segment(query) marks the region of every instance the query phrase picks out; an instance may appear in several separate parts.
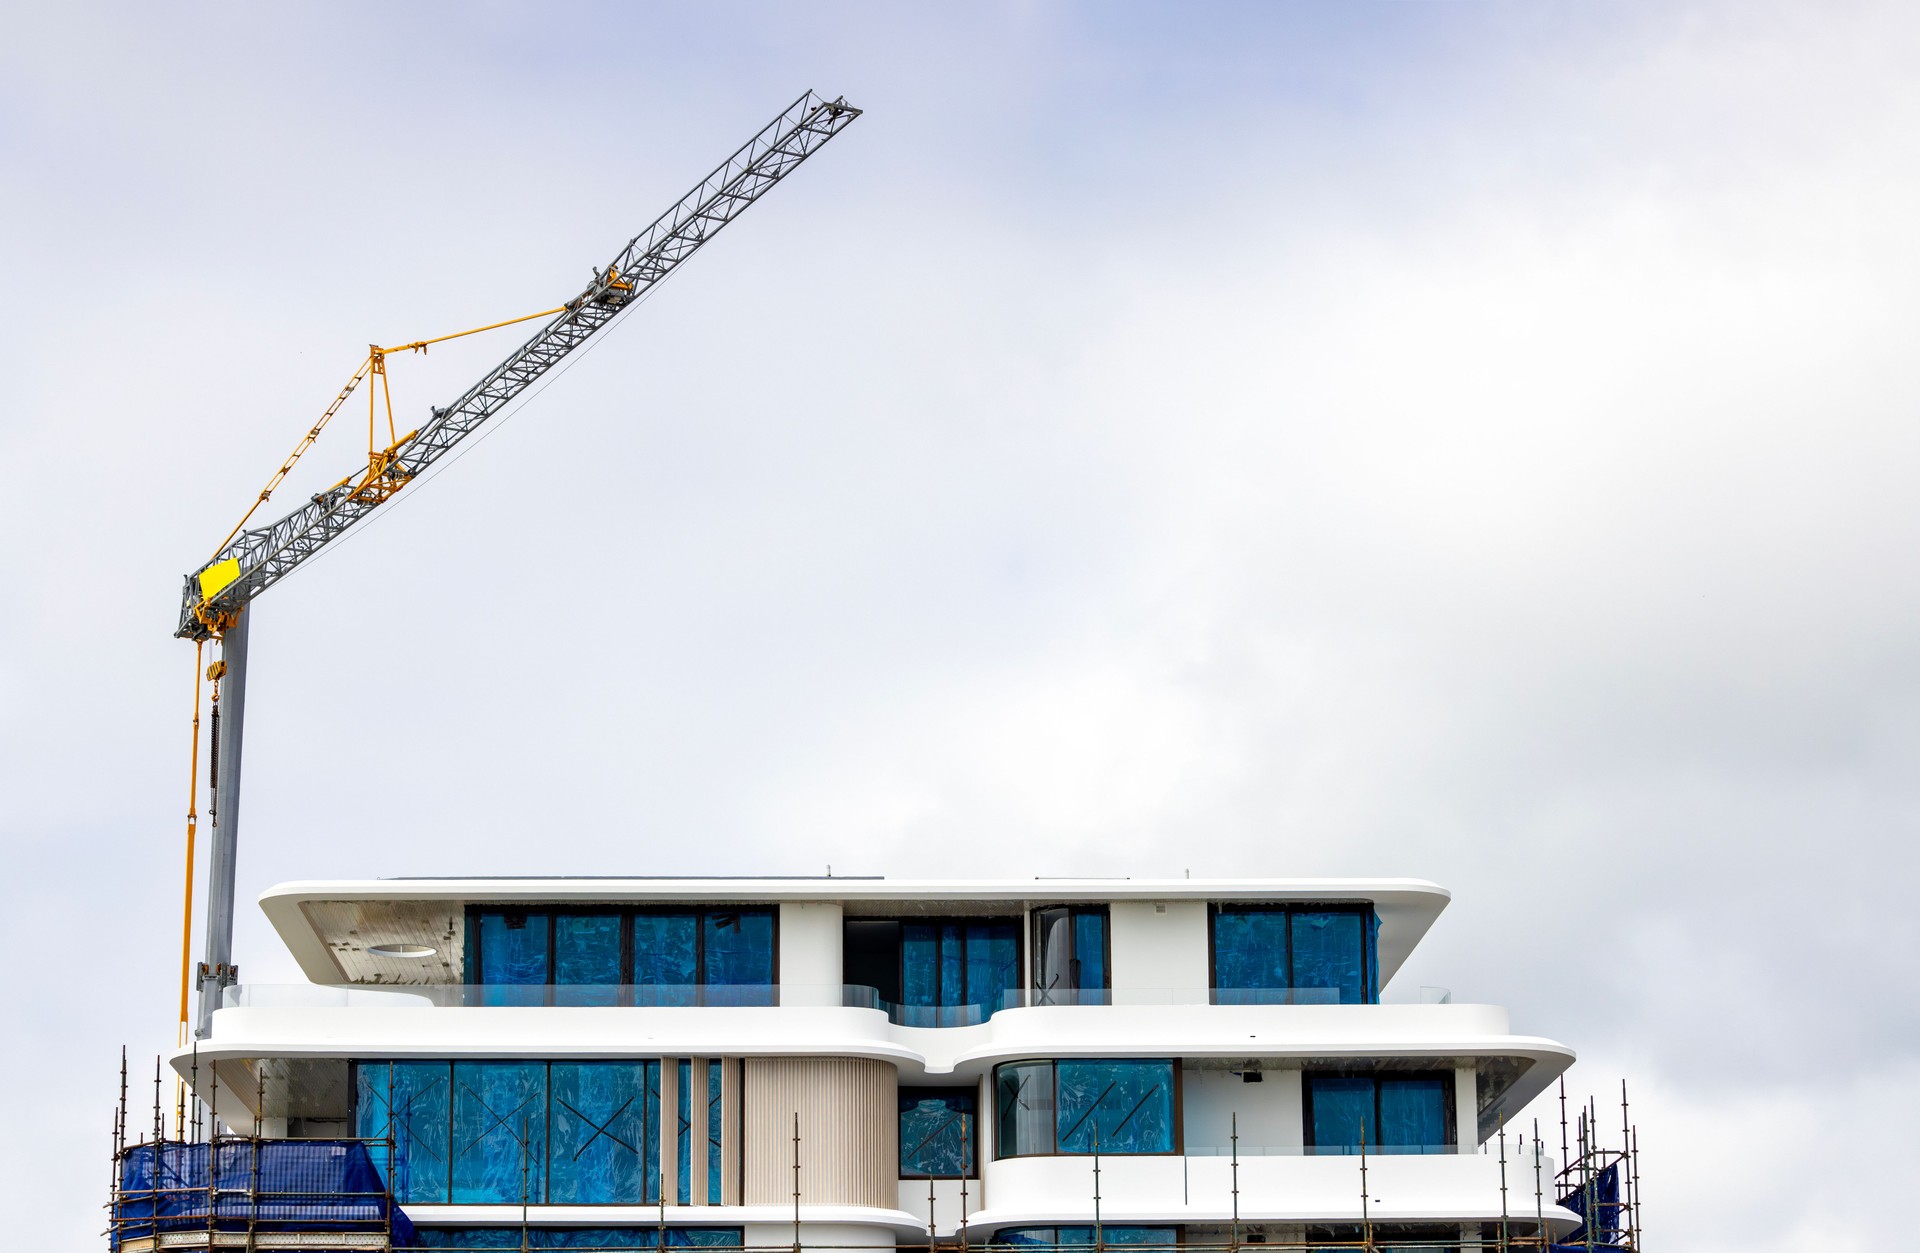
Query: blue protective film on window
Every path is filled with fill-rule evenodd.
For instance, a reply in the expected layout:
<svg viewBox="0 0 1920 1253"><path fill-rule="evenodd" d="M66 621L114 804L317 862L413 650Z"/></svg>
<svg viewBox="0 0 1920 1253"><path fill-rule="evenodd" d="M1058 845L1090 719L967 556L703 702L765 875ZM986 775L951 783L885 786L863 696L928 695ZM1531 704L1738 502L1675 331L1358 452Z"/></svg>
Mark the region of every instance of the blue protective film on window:
<svg viewBox="0 0 1920 1253"><path fill-rule="evenodd" d="M1174 1065L1170 1060L1062 1060L1056 1063L1058 1097L1056 1117L1058 1151L1062 1153L1145 1154L1173 1152Z"/></svg>
<svg viewBox="0 0 1920 1253"><path fill-rule="evenodd" d="M722 1204L723 1081L724 1063L719 1058L708 1061L708 1082L706 1128L706 1145L707 1199L710 1204Z"/></svg>
<svg viewBox="0 0 1920 1253"><path fill-rule="evenodd" d="M1448 1079L1438 1076L1404 1077L1382 1076L1379 1081L1379 1142L1380 1146L1440 1150L1456 1139L1447 1125L1446 1115Z"/></svg>
<svg viewBox="0 0 1920 1253"><path fill-rule="evenodd" d="M1374 1124L1376 1088L1372 1077L1325 1075L1307 1075L1306 1082L1310 1121L1310 1144L1319 1153L1358 1152L1364 1134L1367 1145L1379 1144L1378 1131Z"/></svg>
<svg viewBox="0 0 1920 1253"><path fill-rule="evenodd" d="M430 1062L361 1062L356 1065L356 1138L384 1141L390 1126L394 1140L392 1168L387 1172L385 1145L371 1145L375 1162L388 1174L396 1202L427 1204L447 1202L449 1174L450 1064Z"/></svg>
<svg viewBox="0 0 1920 1253"><path fill-rule="evenodd" d="M960 1092L925 1094L903 1089L899 1095L899 1167L902 1178L953 1178L973 1175L972 1133L975 1125L973 1094Z"/></svg>
<svg viewBox="0 0 1920 1253"><path fill-rule="evenodd" d="M648 1070L658 1064L640 1061L552 1062L550 1070L550 1145L547 1201L553 1204L641 1204L650 1199L647 1147L658 1139L657 1123L650 1122Z"/></svg>
<svg viewBox="0 0 1920 1253"><path fill-rule="evenodd" d="M545 1062L461 1061L453 1064L452 1172L452 1204L519 1204L524 1199L537 1203L544 1193L546 1089L547 1067Z"/></svg>
<svg viewBox="0 0 1920 1253"><path fill-rule="evenodd" d="M713 910L706 912L704 926L704 980L707 1004L752 1005L771 1005L774 976L774 919L770 910Z"/></svg>
<svg viewBox="0 0 1920 1253"><path fill-rule="evenodd" d="M1103 1226L1098 1233L1105 1245L1170 1247L1178 1244L1178 1231L1170 1227L1123 1226ZM1064 1226L1057 1228L1059 1245L1092 1246L1095 1242L1096 1230L1091 1226Z"/></svg>
<svg viewBox="0 0 1920 1253"><path fill-rule="evenodd" d="M965 928L965 1004L980 1007L975 1021L982 1020L1004 1007L1009 993L1019 987L1019 958L1016 928L1011 922L969 923Z"/></svg>
<svg viewBox="0 0 1920 1253"><path fill-rule="evenodd" d="M622 915L609 913L588 915L558 914L554 920L554 939L555 1003L566 1005L609 1005L618 1003L618 986L624 982L622 967Z"/></svg>
<svg viewBox="0 0 1920 1253"><path fill-rule="evenodd" d="M525 1243L531 1249L591 1248L633 1250L658 1249L664 1241L659 1227L607 1227L555 1228L529 1227L525 1232ZM422 1227L417 1230L417 1243L406 1248L441 1250L464 1250L521 1249L523 1229L516 1227ZM743 1241L741 1228L692 1228L670 1227L664 1231L665 1248L724 1247L741 1248Z"/></svg>
<svg viewBox="0 0 1920 1253"><path fill-rule="evenodd" d="M995 1069L995 1155L1002 1158L1027 1155L1050 1154L1054 1151L1055 1101L1053 1064L1049 1062L1028 1062L1001 1065Z"/></svg>
<svg viewBox="0 0 1920 1253"><path fill-rule="evenodd" d="M901 926L901 999L904 1006L929 1007L939 1004L941 930L936 924L908 923Z"/></svg>
<svg viewBox="0 0 1920 1253"><path fill-rule="evenodd" d="M651 1006L691 1005L696 999L700 972L697 964L699 916L691 913L641 913L633 916L633 999L636 1004Z"/></svg>
<svg viewBox="0 0 1920 1253"><path fill-rule="evenodd" d="M494 989L482 995L487 1005L536 1005L545 1003L545 985L548 981L548 917L544 912L520 913L490 911L478 915L479 954L476 982Z"/></svg>
<svg viewBox="0 0 1920 1253"><path fill-rule="evenodd" d="M1104 910L1081 910L1073 915L1074 950L1078 993L1076 1003L1086 1005L1107 1003L1106 941L1108 917Z"/></svg>
<svg viewBox="0 0 1920 1253"><path fill-rule="evenodd" d="M1364 946L1364 919L1359 911L1299 911L1292 913L1292 986L1305 994L1295 998L1306 1003L1320 1003L1330 991L1335 1004L1360 1004L1368 1002Z"/></svg>
<svg viewBox="0 0 1920 1253"><path fill-rule="evenodd" d="M1287 949L1287 912L1280 910L1246 910L1220 907L1213 917L1213 960L1217 1002L1224 1004L1258 1004L1284 1002L1290 984Z"/></svg>
<svg viewBox="0 0 1920 1253"><path fill-rule="evenodd" d="M991 1243L1014 1246L1093 1246L1096 1232L1092 1226L1065 1226L1061 1227L1027 1227L1002 1229L993 1238ZM1107 1245L1172 1247L1178 1244L1178 1231L1170 1227L1104 1226L1099 1230L1100 1242Z"/></svg>

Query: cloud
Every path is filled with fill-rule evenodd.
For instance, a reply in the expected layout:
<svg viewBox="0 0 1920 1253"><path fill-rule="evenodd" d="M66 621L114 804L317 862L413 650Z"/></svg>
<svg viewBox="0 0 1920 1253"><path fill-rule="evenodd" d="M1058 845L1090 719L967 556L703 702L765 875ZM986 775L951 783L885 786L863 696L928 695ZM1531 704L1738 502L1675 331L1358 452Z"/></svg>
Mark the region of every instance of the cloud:
<svg viewBox="0 0 1920 1253"><path fill-rule="evenodd" d="M242 896L283 878L426 872L808 871L1427 875L1457 900L1401 978L1513 1006L1516 1026L1581 1047L1580 1092L1632 1079L1658 1157L1648 1221L1687 1247L1711 1248L1736 1213L1767 1205L1776 1231L1844 1240L1897 1149L1860 1166L1833 1111L1909 1101L1915 932L1900 892L1914 865L1920 696L1906 292L1915 285L1913 18L1894 6L1779 5L1546 14L1530 7L1220 9L1205 23L1148 8L1003 8L957 17L867 8L814 21L771 9L636 26L625 11L417 10L375 52L334 13L283 10L215 28L193 16L37 11L8 56L0 153L22 175L2 210L15 419L0 427L0 461L28 469L0 502L0 574L19 592L0 680L8 839L41 891L7 922L13 951L68 954L24 1031L60 1073L43 1091L109 1096L110 1040L167 1044L188 668L169 631L177 582L351 368L358 344L445 331L544 306L803 85L844 92L871 112L515 419L257 607ZM74 1129L36 1170L69 1205L43 1232L79 1233L99 1176L98 1137ZM395 366L403 412L442 402L499 350L477 341ZM239 947L249 979L294 977L260 919L243 909ZM315 483L357 457L352 427L314 455ZM49 1095L32 1120L84 1129Z"/></svg>

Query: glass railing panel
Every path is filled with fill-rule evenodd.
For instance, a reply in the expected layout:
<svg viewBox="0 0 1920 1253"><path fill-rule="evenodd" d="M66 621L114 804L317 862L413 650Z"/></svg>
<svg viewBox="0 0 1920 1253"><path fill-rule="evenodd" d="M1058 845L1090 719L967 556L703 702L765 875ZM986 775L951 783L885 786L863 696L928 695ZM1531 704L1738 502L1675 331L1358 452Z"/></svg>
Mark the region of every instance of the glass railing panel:
<svg viewBox="0 0 1920 1253"><path fill-rule="evenodd" d="M627 985L401 984L247 984L223 988L220 1008L403 1008L407 1007L726 1008L782 1007L859 1008L882 1012L895 1024L920 1028L947 1028L980 1025L1005 1009L1054 1008L1200 1006L1317 1007L1339 1006L1340 991L1332 988L1212 989L1204 987L1093 989L1014 989L988 1000L951 1005L909 1005L886 999L871 986L839 984L639 984ZM1431 1005L1451 1003L1445 989L1421 988L1414 1003Z"/></svg>

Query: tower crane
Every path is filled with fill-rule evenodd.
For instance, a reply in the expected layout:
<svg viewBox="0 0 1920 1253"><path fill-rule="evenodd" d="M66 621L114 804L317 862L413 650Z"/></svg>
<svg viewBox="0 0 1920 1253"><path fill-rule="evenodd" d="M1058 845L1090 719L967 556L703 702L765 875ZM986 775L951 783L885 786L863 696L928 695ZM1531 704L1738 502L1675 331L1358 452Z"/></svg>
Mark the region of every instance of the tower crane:
<svg viewBox="0 0 1920 1253"><path fill-rule="evenodd" d="M312 426L217 551L185 578L176 636L196 642L195 748L187 831L187 880L181 956L180 1023L184 1045L190 982L197 982L200 1000L197 1033L204 1036L223 987L236 981L232 940L249 621L252 602L399 492L675 271L710 239L861 114L842 97L829 101L809 91L798 99L630 242L575 296L553 309L451 335L385 348L376 345L321 418ZM527 340L446 407L434 407L424 425L397 436L386 381L387 357L461 336L547 317ZM358 387L368 394L369 444L368 463L270 524L249 528L247 524ZM200 650L217 642L220 656L204 673L214 685L212 744L209 765L213 838L209 861L204 957L195 980L190 979L192 898L198 794ZM377 441L375 380L387 402L387 440Z"/></svg>

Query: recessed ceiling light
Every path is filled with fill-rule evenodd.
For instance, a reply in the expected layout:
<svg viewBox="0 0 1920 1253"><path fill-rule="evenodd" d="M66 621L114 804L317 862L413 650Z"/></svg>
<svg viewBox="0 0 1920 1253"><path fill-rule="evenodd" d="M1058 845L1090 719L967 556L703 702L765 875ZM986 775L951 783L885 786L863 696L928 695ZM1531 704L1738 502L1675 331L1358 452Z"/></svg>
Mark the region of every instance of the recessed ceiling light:
<svg viewBox="0 0 1920 1253"><path fill-rule="evenodd" d="M368 952L372 955L380 957L419 959L431 956L437 951L434 947L414 944L377 944L369 947Z"/></svg>

